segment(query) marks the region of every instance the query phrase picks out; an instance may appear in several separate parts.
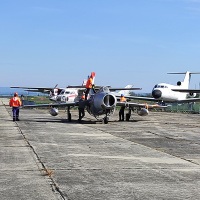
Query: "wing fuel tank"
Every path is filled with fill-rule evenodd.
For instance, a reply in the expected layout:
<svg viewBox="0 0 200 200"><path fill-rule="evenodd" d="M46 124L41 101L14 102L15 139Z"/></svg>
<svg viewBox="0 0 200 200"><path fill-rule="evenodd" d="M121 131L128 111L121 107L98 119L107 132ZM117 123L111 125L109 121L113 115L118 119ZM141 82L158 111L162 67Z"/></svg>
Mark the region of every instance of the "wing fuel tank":
<svg viewBox="0 0 200 200"><path fill-rule="evenodd" d="M142 108L142 109L138 111L138 115L142 116L146 116L150 113L149 112L146 108Z"/></svg>
<svg viewBox="0 0 200 200"><path fill-rule="evenodd" d="M52 116L57 116L58 114L58 109L56 108L51 108L50 111L49 111Z"/></svg>

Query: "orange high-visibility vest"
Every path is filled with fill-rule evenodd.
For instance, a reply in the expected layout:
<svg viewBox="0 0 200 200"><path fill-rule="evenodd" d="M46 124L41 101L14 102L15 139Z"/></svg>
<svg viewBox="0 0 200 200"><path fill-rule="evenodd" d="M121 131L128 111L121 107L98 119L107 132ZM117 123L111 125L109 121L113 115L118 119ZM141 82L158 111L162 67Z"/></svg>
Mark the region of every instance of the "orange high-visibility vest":
<svg viewBox="0 0 200 200"><path fill-rule="evenodd" d="M87 82L86 84L86 88L92 88L93 79L90 77Z"/></svg>
<svg viewBox="0 0 200 200"><path fill-rule="evenodd" d="M20 107L22 105L21 101L19 97L15 97L11 98L9 103L10 107Z"/></svg>
<svg viewBox="0 0 200 200"><path fill-rule="evenodd" d="M123 102L127 100L126 99L123 95L120 100L121 101Z"/></svg>

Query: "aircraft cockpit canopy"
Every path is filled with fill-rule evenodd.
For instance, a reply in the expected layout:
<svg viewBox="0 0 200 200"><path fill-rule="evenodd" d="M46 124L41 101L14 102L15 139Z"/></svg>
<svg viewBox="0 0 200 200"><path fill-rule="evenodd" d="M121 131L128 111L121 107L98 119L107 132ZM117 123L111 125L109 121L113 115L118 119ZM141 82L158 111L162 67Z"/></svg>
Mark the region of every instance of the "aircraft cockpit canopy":
<svg viewBox="0 0 200 200"><path fill-rule="evenodd" d="M108 87L101 87L99 90L99 92L102 92L109 93L110 91Z"/></svg>

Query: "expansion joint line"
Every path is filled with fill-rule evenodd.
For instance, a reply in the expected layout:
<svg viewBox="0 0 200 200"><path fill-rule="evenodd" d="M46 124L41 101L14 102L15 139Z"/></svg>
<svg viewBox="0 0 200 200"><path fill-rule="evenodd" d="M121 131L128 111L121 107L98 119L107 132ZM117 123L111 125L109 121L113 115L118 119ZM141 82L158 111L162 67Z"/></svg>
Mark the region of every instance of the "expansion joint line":
<svg viewBox="0 0 200 200"><path fill-rule="evenodd" d="M18 127L19 131L22 135L24 139L27 143L30 148L31 148L37 159L43 168L42 170L44 170L46 174L47 176L48 174L50 181L51 179L52 184L51 186L53 191L57 191L60 195L63 200L67 200L65 196L62 192L58 186L55 182L51 175L53 174L48 172L50 171L46 168L46 167L44 163L42 161L32 145L30 143L26 137L25 136L21 129L18 125L17 123L16 123Z"/></svg>
<svg viewBox="0 0 200 200"><path fill-rule="evenodd" d="M43 168L43 169L46 173L47 176L48 174L50 181L51 179L52 184L49 185L52 187L52 191L55 191L53 192L57 191L59 195L60 195L63 200L67 200L68 199L62 192L53 179L51 175L51 173L49 173L49 171L41 160L34 148L30 143L22 131L17 122L14 123L17 125L17 126L20 133L21 134L28 145L32 150L37 159ZM5 108L10 116L12 117L11 114L5 104L4 103Z"/></svg>

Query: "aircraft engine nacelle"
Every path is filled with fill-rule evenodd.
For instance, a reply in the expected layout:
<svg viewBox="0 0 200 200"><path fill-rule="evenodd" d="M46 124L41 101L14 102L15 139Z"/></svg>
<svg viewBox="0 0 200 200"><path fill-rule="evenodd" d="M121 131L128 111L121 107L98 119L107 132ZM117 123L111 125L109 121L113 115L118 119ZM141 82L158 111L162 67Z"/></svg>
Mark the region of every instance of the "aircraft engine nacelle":
<svg viewBox="0 0 200 200"><path fill-rule="evenodd" d="M182 84L181 80L180 82L179 80L177 83L177 86L181 86Z"/></svg>
<svg viewBox="0 0 200 200"><path fill-rule="evenodd" d="M51 108L50 111L49 111L52 116L57 116L58 114L58 109L56 108Z"/></svg>
<svg viewBox="0 0 200 200"><path fill-rule="evenodd" d="M190 92L189 95L189 97L196 97L197 94L192 92Z"/></svg>
<svg viewBox="0 0 200 200"><path fill-rule="evenodd" d="M90 103L90 112L94 114L94 115L98 115L105 114L108 110L112 110L115 109L117 100L116 101L116 97L114 95L107 93L96 93L93 99Z"/></svg>
<svg viewBox="0 0 200 200"><path fill-rule="evenodd" d="M146 108L144 108L140 109L137 113L138 113L138 115L142 116L146 116L150 113L149 112Z"/></svg>
<svg viewBox="0 0 200 200"><path fill-rule="evenodd" d="M110 94L108 94L103 97L103 102L102 107L104 107L106 109L113 109L116 105L116 97Z"/></svg>

